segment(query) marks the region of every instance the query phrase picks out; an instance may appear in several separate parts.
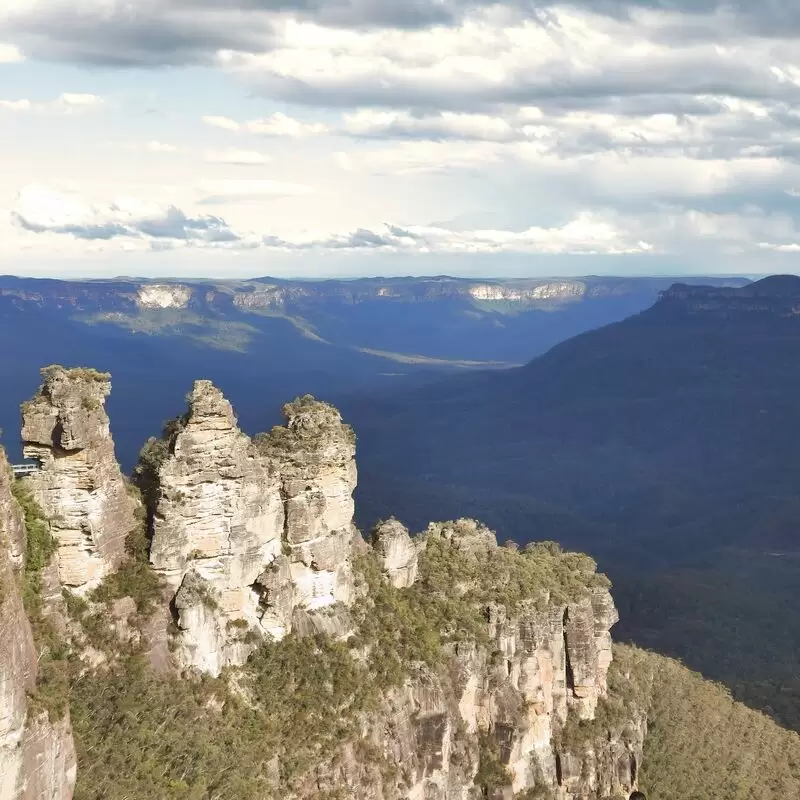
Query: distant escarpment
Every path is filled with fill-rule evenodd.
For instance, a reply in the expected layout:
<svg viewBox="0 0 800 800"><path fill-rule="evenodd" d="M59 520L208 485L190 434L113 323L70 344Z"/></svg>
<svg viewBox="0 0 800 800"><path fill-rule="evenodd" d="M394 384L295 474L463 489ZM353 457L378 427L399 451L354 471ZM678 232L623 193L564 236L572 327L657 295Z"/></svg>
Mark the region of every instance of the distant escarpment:
<svg viewBox="0 0 800 800"><path fill-rule="evenodd" d="M741 287L713 286L701 286L678 283L661 293L660 299L654 310L723 317L770 315L781 317L794 317L800 315L800 277L793 275L774 275Z"/></svg>
<svg viewBox="0 0 800 800"><path fill-rule="evenodd" d="M0 716L0 799L69 800L75 775L70 724L74 729L77 763L76 796L84 800L148 800L152 798L218 798L222 800L512 800L601 800L628 796L648 772L645 744L659 665L626 651L616 665L610 631L619 618L606 581L588 556L563 551L553 542L499 546L494 533L473 519L433 523L414 537L396 518L383 521L364 539L354 527L355 435L336 409L307 395L284 406L285 423L251 439L240 430L231 405L210 381L197 381L188 397L188 410L145 444L130 486L118 471L102 402L109 390L108 376L51 366L37 398L23 409L27 453L41 462L41 471L13 482L5 463L0 475L2 634L10 648L0 651L0 689L6 716Z"/></svg>

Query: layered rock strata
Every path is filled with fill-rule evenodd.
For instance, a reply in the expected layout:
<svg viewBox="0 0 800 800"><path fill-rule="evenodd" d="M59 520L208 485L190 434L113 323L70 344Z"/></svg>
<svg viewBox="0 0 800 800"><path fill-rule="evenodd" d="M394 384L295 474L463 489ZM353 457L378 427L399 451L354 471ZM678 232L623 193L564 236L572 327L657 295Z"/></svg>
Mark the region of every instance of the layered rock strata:
<svg viewBox="0 0 800 800"><path fill-rule="evenodd" d="M48 517L52 533L58 542L57 565L61 583L81 595L97 586L105 575L116 567L124 556L125 538L135 526L137 502L128 491L116 458L108 418L104 406L110 387L109 375L89 369L69 369L53 366L42 370L43 382L37 394L22 407L24 456L39 462L42 470L25 478L36 499Z"/></svg>
<svg viewBox="0 0 800 800"><path fill-rule="evenodd" d="M306 397L284 407L287 423L255 442L239 430L231 405L210 381L197 381L189 398L189 412L168 442L166 458L157 468L157 491L153 500L151 562L173 589L178 628L175 653L180 665L217 676L223 667L242 663L262 639L280 640L299 618L307 626L317 612L322 629L344 633L346 618L331 612L336 604L348 605L352 596L351 547L354 534L352 493L356 482L353 435L334 408Z"/></svg>
<svg viewBox="0 0 800 800"><path fill-rule="evenodd" d="M20 589L21 573L24 568L25 550L25 533L22 511L11 493L12 476L4 452L0 448L0 800L67 800L71 798L76 776L75 753L68 714L53 723L46 712L33 709L28 698L36 683L38 667L37 653L30 626L23 607Z"/></svg>

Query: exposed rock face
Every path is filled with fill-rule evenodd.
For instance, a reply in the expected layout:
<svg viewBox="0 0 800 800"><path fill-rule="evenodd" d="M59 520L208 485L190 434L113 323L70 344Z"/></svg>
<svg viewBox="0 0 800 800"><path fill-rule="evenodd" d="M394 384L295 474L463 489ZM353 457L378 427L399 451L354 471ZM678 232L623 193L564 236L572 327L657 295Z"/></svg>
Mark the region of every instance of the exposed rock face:
<svg viewBox="0 0 800 800"><path fill-rule="evenodd" d="M418 556L417 549L406 527L396 519L393 518L379 524L373 532L373 546L381 558L384 570L393 586L400 588L411 586L416 579L418 566Z"/></svg>
<svg viewBox="0 0 800 800"><path fill-rule="evenodd" d="M585 596L569 604L524 602L512 616L503 605L491 604L485 608L488 640L482 643L468 641L448 646L448 665L438 673L424 668L401 689L389 693L382 714L370 728L369 735L399 777L394 790L381 795L374 792L374 780L352 761L336 780L346 782L349 797L366 798L383 797L441 800L465 800L484 796L474 782L482 759L489 749L507 770L508 782L487 796L500 798L535 788L561 800L627 796L635 787L646 728L645 714L634 715L623 725L603 731L593 738L567 735L594 718L598 703L607 693L606 677L611 660L609 628L617 621L617 613L607 588L587 588ZM469 520L452 525L431 527L425 537L445 536L457 547L477 552L496 547L492 533ZM395 521L384 524L384 536L377 536L374 545L386 564L387 541L403 541L404 528ZM395 580L390 570L386 579Z"/></svg>
<svg viewBox="0 0 800 800"><path fill-rule="evenodd" d="M286 406L287 426L278 428L255 443L239 430L232 408L220 391L207 381L197 381L190 397L190 408L183 427L169 444L169 455L158 470L158 496L154 508L151 562L173 588L179 629L176 653L179 664L215 675L225 666L241 664L262 638L280 639L292 628L294 615L350 602L352 591L351 544L354 533L352 493L355 487L354 436L332 407L307 398Z"/></svg>
<svg viewBox="0 0 800 800"><path fill-rule="evenodd" d="M29 708L28 693L35 686L37 671L37 655L30 627L23 607L19 586L19 573L24 565L24 528L21 510L11 494L10 486L13 479L4 452L0 451L0 800L67 800L71 798L76 776L75 754L68 715L52 724L46 712L36 713Z"/></svg>
<svg viewBox="0 0 800 800"><path fill-rule="evenodd" d="M59 544L57 560L61 583L80 594L99 584L103 576L117 565L123 556L125 537L134 528L137 502L128 492L116 458L107 415L103 406L110 391L109 376L89 369L70 369L54 366L42 370L43 383L35 397L23 405L24 457L39 460L42 470L26 478L36 498L48 517L52 532Z"/></svg>

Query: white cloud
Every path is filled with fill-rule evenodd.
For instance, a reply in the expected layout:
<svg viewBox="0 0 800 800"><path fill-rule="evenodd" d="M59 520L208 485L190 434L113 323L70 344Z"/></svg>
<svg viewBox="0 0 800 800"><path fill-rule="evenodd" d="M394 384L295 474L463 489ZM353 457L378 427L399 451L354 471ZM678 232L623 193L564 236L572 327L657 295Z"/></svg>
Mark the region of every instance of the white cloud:
<svg viewBox="0 0 800 800"><path fill-rule="evenodd" d="M93 94L85 93L62 93L55 102L58 104L72 108L90 108L95 107L103 103L103 98Z"/></svg>
<svg viewBox="0 0 800 800"><path fill-rule="evenodd" d="M146 150L153 153L173 153L178 152L179 148L174 145L156 140L152 140L146 144Z"/></svg>
<svg viewBox="0 0 800 800"><path fill-rule="evenodd" d="M44 185L31 185L21 189L12 212L12 221L20 228L31 233L64 235L94 244L115 239L140 240L156 246L158 242L175 243L192 246L231 246L244 243L244 239L221 218L208 215L189 216L175 206L162 206L132 198L121 198L105 203L91 203L77 194L65 193Z"/></svg>
<svg viewBox="0 0 800 800"><path fill-rule="evenodd" d="M324 134L328 132L327 126L321 123L309 122L303 122L280 112L275 112L267 118L255 119L241 123L227 117L219 116L202 116L202 121L207 125L231 131L239 131L270 136L299 138Z"/></svg>
<svg viewBox="0 0 800 800"><path fill-rule="evenodd" d="M219 128L226 130L235 131L239 130L241 126L235 121L229 118L222 116L212 116L206 115L201 118L206 125Z"/></svg>
<svg viewBox="0 0 800 800"><path fill-rule="evenodd" d="M277 112L266 118L253 120L245 123L242 127L249 132L271 136L282 136L296 138L325 134L328 130L326 125L319 123L308 123L299 121L280 112Z"/></svg>
<svg viewBox="0 0 800 800"><path fill-rule="evenodd" d="M521 131L516 131L509 121L501 117L494 117L490 115L446 112L439 114L413 115L406 111L384 111L369 109L362 109L352 114L345 114L342 132L352 136L374 138L407 138L437 140L450 139L493 141L506 142L524 135Z"/></svg>
<svg viewBox="0 0 800 800"><path fill-rule="evenodd" d="M0 109L15 111L33 112L45 114L71 114L86 110L97 108L103 104L104 99L94 94L72 93L63 93L54 100L47 102L34 102L26 98L12 100L0 99Z"/></svg>
<svg viewBox="0 0 800 800"><path fill-rule="evenodd" d="M264 165L272 161L271 157L258 151L235 149L215 150L210 151L205 154L205 162L211 164L217 164L247 166L255 166Z"/></svg>
<svg viewBox="0 0 800 800"><path fill-rule="evenodd" d="M9 63L17 63L26 60L23 54L17 46L5 43L0 43L0 64Z"/></svg>
<svg viewBox="0 0 800 800"><path fill-rule="evenodd" d="M28 111L32 109L33 105L28 99L13 100L15 101L5 100L0 100L0 108L15 111Z"/></svg>

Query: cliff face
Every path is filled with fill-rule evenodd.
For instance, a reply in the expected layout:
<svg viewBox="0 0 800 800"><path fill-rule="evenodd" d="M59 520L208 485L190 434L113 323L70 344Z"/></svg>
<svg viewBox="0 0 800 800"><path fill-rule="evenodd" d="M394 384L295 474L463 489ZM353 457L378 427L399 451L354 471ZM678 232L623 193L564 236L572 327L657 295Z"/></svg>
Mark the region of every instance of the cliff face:
<svg viewBox="0 0 800 800"><path fill-rule="evenodd" d="M610 692L607 677L612 658L610 631L618 616L606 582L590 559L546 543L525 548L498 547L494 533L472 520L433 524L415 538L394 518L376 527L369 547L354 528L355 436L335 409L308 396L284 406L286 424L251 439L240 430L231 405L210 381L195 382L187 412L144 448L136 476L148 509L151 567L164 579L163 607L173 610L171 661L158 679L125 670L105 632L109 655L85 667L92 681L119 681L109 692L88 687L85 674L72 700L82 703L79 719L87 768L100 793L129 798L167 796L177 785L204 797L207 774L223 773L219 796L290 800L345 796L363 800L595 799L626 795L636 786L646 726L645 712ZM46 370L43 388L24 409L25 454L42 461L42 472L25 479L49 515L61 574L85 598L96 625L103 594L90 591L122 558L122 535L133 527L135 509L116 465L103 401L108 391L107 375L59 368ZM4 541L0 577L6 588L0 631L12 645L0 655L0 764L8 775L0 800L70 800L75 769L67 716L53 726L47 714L32 715L26 696L36 681L36 652L12 571L24 567L24 537L19 509L7 490L8 468L0 494ZM141 686L148 705L130 731L104 705L123 697L127 686ZM102 770L115 750L157 766L109 780ZM208 741L235 741L227 758L242 756L234 771L212 764ZM197 706L184 694L209 684L189 681L185 671L216 676L227 675ZM170 745L175 715L192 707L192 724ZM80 616L61 632L81 648ZM115 599L136 609L134 598Z"/></svg>
<svg viewBox="0 0 800 800"><path fill-rule="evenodd" d="M37 652L28 620L23 607L20 587L25 558L25 531L22 511L11 493L12 476L4 452L0 449L0 763L0 800L67 800L71 799L76 777L75 753L68 714L52 723L47 712L32 708L27 695L36 685L38 666Z"/></svg>
<svg viewBox="0 0 800 800"><path fill-rule="evenodd" d="M365 741L382 755L371 762L346 749L333 764L325 764L312 773L311 781L324 791L344 791L349 798L413 798L415 800L528 797L585 800L587 798L626 797L635 787L647 725L644 712L628 709L613 722L608 698L607 673L611 662L610 628L617 621L617 612L606 588L580 566L575 572L584 588L576 584L568 601L555 597L557 586L513 605L488 599L491 592L478 603L480 623L472 636L445 644L441 666L418 666L402 685L382 695L381 710L365 727ZM480 582L492 573L491 561L508 558L492 533L472 520L433 525L414 544L420 555L422 585L411 589L429 597L440 592L439 600L453 611L461 596L471 604L481 594ZM404 576L400 581L386 557L386 525L389 525L393 542L401 541L402 527L396 521L384 525L375 538L375 548L385 568L384 579L406 589L414 585ZM514 554L522 564L551 568L570 555L545 553ZM448 577L438 571L450 564L458 568ZM596 718L599 704L605 704L602 724ZM306 798L312 796L307 785L296 796ZM426 549L436 548L429 558Z"/></svg>
<svg viewBox="0 0 800 800"><path fill-rule="evenodd" d="M308 614L349 602L351 593L352 492L355 487L354 438L335 410L317 401L299 401L286 407L287 424L254 443L239 430L230 404L209 381L197 381L191 394L188 414L167 445L169 452L154 475L158 488L152 507L153 530L151 562L172 587L179 631L175 650L181 665L216 675L226 666L242 663L263 638L279 640ZM327 629L342 625L329 615L318 623Z"/></svg>
<svg viewBox="0 0 800 800"><path fill-rule="evenodd" d="M104 404L110 389L109 376L89 369L65 369L61 367L48 367L42 371L43 383L35 397L23 405L23 426L24 456L39 461L41 470L27 479L36 499L46 513L59 546L57 559L59 576L63 585L82 593L98 585L102 578L119 563L124 553L125 538L135 525L136 501L128 494L115 454Z"/></svg>

